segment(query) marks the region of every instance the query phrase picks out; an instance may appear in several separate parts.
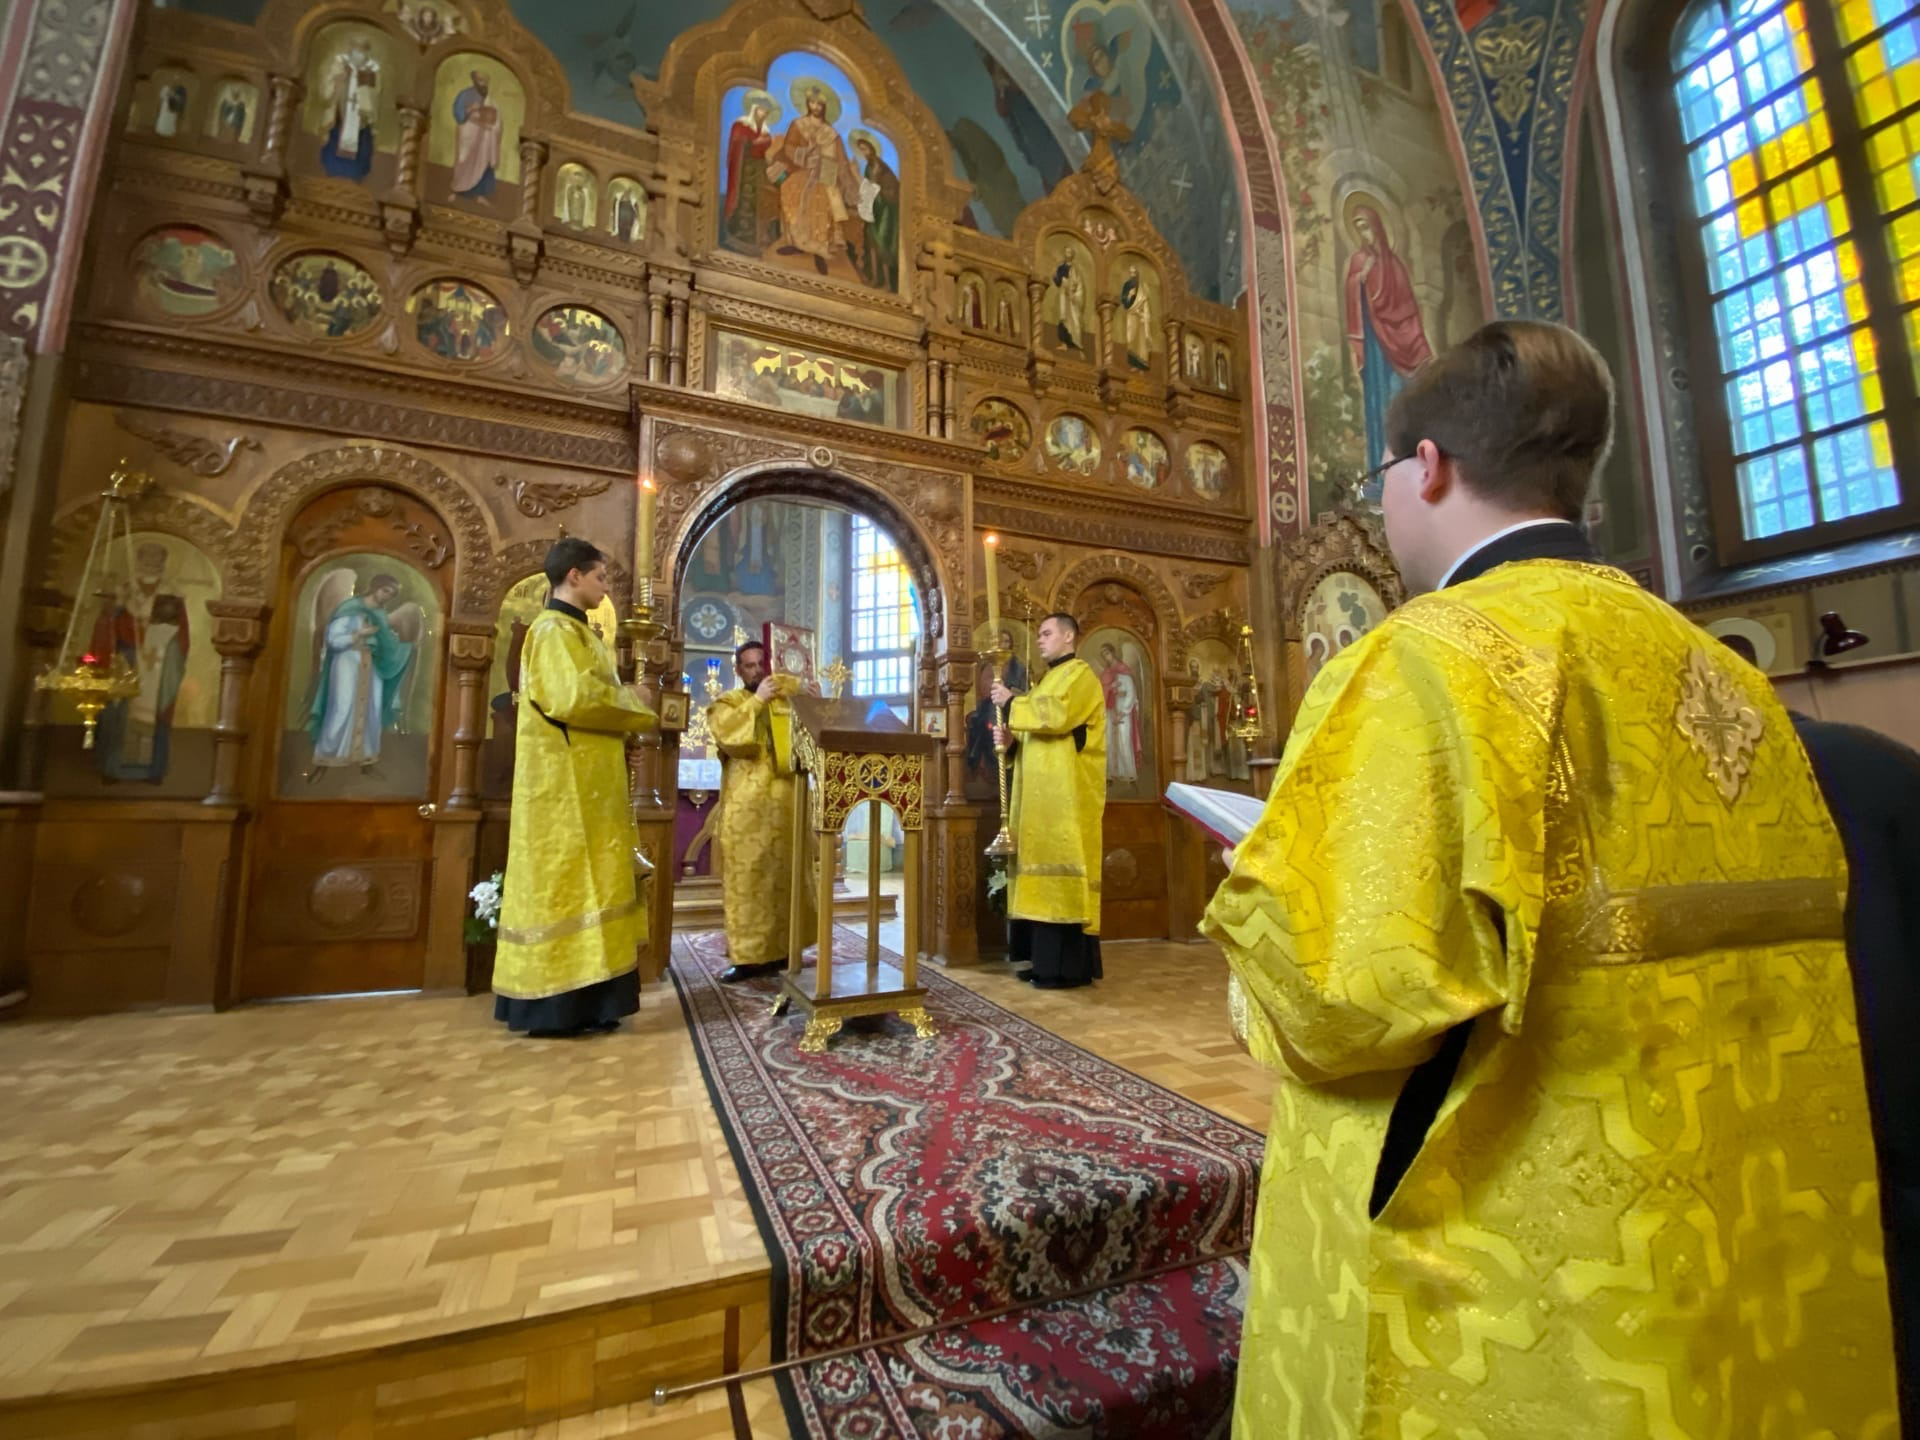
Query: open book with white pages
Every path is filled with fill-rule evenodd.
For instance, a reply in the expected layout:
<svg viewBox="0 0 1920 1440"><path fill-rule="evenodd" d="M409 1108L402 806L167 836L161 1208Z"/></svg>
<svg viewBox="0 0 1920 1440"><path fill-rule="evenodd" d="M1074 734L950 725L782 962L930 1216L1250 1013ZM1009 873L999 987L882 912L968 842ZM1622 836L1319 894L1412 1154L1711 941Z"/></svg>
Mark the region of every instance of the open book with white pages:
<svg viewBox="0 0 1920 1440"><path fill-rule="evenodd" d="M1196 824L1218 843L1229 848L1237 847L1258 821L1265 808L1265 801L1259 797L1174 781L1167 787L1164 798L1168 807Z"/></svg>

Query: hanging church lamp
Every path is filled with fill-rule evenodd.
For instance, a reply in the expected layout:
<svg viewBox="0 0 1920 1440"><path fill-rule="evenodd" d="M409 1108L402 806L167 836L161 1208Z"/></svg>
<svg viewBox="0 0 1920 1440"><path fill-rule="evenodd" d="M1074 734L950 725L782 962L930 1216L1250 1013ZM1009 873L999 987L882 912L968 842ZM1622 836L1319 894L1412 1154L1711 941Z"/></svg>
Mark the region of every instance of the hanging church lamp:
<svg viewBox="0 0 1920 1440"><path fill-rule="evenodd" d="M124 458L111 474L109 489L101 493L102 505L75 594L75 601L63 642L54 662L34 680L36 689L70 700L81 718L83 750L94 748L98 717L111 704L132 698L141 689L138 674L119 654L97 653L90 631L82 630L89 597L111 604L117 598L119 588L131 582L134 572L130 506L153 486L150 476L130 469ZM136 646L144 642L144 622L135 616Z"/></svg>

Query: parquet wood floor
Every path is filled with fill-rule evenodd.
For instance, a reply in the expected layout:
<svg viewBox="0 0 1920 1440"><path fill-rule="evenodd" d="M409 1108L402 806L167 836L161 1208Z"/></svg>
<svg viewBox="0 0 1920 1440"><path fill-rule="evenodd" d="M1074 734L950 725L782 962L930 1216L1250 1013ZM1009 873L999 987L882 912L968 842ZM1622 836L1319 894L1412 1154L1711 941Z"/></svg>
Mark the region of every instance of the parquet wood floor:
<svg viewBox="0 0 1920 1440"><path fill-rule="evenodd" d="M490 999L375 999L250 1008L225 1014L140 1015L5 1025L0 1044L0 1434L173 1435L510 1435L522 1440L628 1435L673 1440L734 1434L724 1391L655 1409L637 1400L656 1384L706 1375L724 1350L748 1366L765 1359L769 1263L710 1104L671 987L648 987L641 1012L620 1035L565 1043L510 1037L491 1018ZM1248 1124L1265 1128L1272 1082L1232 1041L1225 1015L1225 968L1212 946L1133 943L1106 947L1106 979L1091 991L1035 992L994 963L947 975L1111 1060ZM754 1436L786 1433L774 1385L762 1380L742 1392ZM235 1378L216 1412L205 1404L206 1377Z"/></svg>

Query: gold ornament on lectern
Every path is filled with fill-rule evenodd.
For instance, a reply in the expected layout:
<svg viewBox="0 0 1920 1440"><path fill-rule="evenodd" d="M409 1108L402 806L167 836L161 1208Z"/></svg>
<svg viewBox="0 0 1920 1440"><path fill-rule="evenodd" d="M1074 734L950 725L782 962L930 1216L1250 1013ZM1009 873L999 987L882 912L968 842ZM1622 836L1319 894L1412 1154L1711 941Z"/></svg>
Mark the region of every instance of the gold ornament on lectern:
<svg viewBox="0 0 1920 1440"><path fill-rule="evenodd" d="M1235 697L1235 707L1238 712L1233 730L1236 736L1250 746L1260 736L1262 725L1260 711L1258 683L1254 665L1251 625L1242 625L1240 637L1243 663L1246 679L1246 695Z"/></svg>
<svg viewBox="0 0 1920 1440"><path fill-rule="evenodd" d="M130 469L124 458L112 473L76 592L74 606L60 652L52 666L34 679L36 689L70 699L81 718L84 750L94 748L98 717L110 704L133 697L141 689L137 672L119 655L95 654L80 633L88 598L111 601L117 597L108 583L117 558L122 582L131 580L134 571L128 507L154 484L149 476ZM136 647L144 641L144 625L135 615Z"/></svg>

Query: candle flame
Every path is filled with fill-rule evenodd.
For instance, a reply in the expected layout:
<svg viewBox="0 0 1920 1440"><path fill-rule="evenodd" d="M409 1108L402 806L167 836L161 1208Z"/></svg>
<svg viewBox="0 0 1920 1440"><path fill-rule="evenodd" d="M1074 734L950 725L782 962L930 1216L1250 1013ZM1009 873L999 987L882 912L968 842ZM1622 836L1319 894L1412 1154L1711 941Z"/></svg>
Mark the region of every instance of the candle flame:
<svg viewBox="0 0 1920 1440"><path fill-rule="evenodd" d="M984 543L989 546L997 546L999 542L998 534L990 533L985 536Z"/></svg>
<svg viewBox="0 0 1920 1440"><path fill-rule="evenodd" d="M653 492L656 488L652 477L649 475L640 477L640 485L645 491Z"/></svg>

